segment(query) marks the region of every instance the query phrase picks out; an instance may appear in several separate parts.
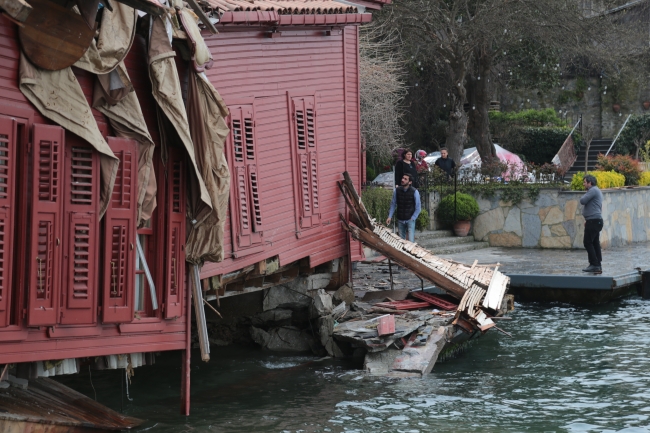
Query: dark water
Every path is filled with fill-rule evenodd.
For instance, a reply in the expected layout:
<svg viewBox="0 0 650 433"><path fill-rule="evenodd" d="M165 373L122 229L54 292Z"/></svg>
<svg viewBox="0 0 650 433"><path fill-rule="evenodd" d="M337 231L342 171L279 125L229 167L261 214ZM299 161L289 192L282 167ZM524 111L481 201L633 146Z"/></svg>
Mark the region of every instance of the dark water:
<svg viewBox="0 0 650 433"><path fill-rule="evenodd" d="M192 415L188 418L178 415L180 382L180 354L165 356L154 366L137 369L130 390L131 402L124 397L124 413L149 420L137 431L160 432L523 432L650 432L650 302L631 298L599 307L581 308L564 305L518 305L511 321L501 323L515 338L489 331L457 359L436 365L432 374L424 379L391 380L363 377L351 363L331 360L317 361L310 357L280 356L249 349L213 348L213 359L209 364L194 362L192 370ZM93 372L93 382L99 401L119 411L122 371ZM87 373L64 379L66 383L93 397L89 377Z"/></svg>

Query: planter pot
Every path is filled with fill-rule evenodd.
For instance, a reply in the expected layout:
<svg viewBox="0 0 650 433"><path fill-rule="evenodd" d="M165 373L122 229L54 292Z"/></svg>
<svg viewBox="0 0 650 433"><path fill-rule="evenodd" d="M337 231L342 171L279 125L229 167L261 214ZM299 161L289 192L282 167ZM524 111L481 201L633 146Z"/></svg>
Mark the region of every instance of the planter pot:
<svg viewBox="0 0 650 433"><path fill-rule="evenodd" d="M469 221L458 221L454 223L453 227L454 233L458 236L463 237L467 236L471 227L471 222Z"/></svg>
<svg viewBox="0 0 650 433"><path fill-rule="evenodd" d="M619 113L621 108L620 104L613 104L612 108L615 113Z"/></svg>
<svg viewBox="0 0 650 433"><path fill-rule="evenodd" d="M646 110L650 109L650 101L645 101L642 103L644 110Z"/></svg>

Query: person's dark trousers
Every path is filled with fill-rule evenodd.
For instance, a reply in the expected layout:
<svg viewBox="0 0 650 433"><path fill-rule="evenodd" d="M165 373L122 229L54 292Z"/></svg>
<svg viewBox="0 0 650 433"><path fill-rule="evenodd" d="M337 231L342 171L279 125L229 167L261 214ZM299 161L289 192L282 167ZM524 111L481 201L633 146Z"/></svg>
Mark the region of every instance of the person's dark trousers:
<svg viewBox="0 0 650 433"><path fill-rule="evenodd" d="M600 267L602 261L601 248L599 239L600 233L603 227L603 219L590 219L585 221L584 238L584 246L587 251L590 265Z"/></svg>

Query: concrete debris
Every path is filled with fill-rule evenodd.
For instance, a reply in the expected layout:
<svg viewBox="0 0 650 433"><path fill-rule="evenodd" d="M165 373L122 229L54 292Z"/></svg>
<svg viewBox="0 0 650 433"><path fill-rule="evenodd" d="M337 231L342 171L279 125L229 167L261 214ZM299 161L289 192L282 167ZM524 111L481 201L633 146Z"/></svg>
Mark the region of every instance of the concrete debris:
<svg viewBox="0 0 650 433"><path fill-rule="evenodd" d="M1 381L0 384L0 389L5 389L10 387L10 383L5 381Z"/></svg>
<svg viewBox="0 0 650 433"><path fill-rule="evenodd" d="M342 317L347 313L348 309L347 305L345 301L343 301L335 307L332 311L332 317L336 320L337 320Z"/></svg>
<svg viewBox="0 0 650 433"><path fill-rule="evenodd" d="M333 316L326 316L318 318L318 332L320 337L320 341L322 345L330 356L338 358L345 357L345 353L341 349L338 344L333 338L332 336L335 322Z"/></svg>
<svg viewBox="0 0 650 433"><path fill-rule="evenodd" d="M331 314L333 309L332 296L323 290L324 289L320 289L313 294L312 315L314 317L325 316Z"/></svg>
<svg viewBox="0 0 650 433"><path fill-rule="evenodd" d="M345 284L336 291L333 296L333 301L334 305L338 305L344 301L347 305L351 305L355 300L355 295L353 290L349 284Z"/></svg>
<svg viewBox="0 0 650 433"><path fill-rule="evenodd" d="M253 325L258 326L264 325L265 326L276 326L289 325L291 322L293 311L289 309L275 308L275 309L262 312L253 317L252 320Z"/></svg>
<svg viewBox="0 0 650 433"><path fill-rule="evenodd" d="M305 332L295 327L289 327L271 328L268 332L256 327L251 327L251 336L255 342L265 348L273 351L290 352L310 352L314 344L313 337Z"/></svg>

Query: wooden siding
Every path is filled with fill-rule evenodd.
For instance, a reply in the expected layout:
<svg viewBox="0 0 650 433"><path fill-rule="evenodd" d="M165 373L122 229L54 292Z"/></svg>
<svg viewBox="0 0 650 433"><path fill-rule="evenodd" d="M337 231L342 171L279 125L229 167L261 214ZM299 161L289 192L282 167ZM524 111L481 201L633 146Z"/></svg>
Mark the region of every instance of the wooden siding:
<svg viewBox="0 0 650 433"><path fill-rule="evenodd" d="M21 267L25 260L17 260L13 272L13 289L12 313L5 323L0 323L0 364L80 357L88 357L146 351L180 350L186 348L187 322L187 311L182 310L182 316L177 320L164 320L160 318L161 311L154 317L144 317L131 323L113 324L101 324L101 315L95 320L92 314L89 320L95 322L71 326L59 325L43 327L27 327L23 311L27 308L24 287L28 286L25 269ZM16 26L4 16L0 16L0 115L16 118L19 125L17 143L19 175L17 179L19 191L31 191L31 187L27 188L27 144L33 140L32 125L52 125L52 122L40 115L18 88L19 45ZM145 59L145 44L143 38L137 37L125 62L139 99L147 125L155 143L159 142L155 105L152 96ZM16 257L26 257L28 248L22 240L29 239L29 229L28 218L16 218L16 240L14 250ZM91 73L72 68L89 103L92 97L94 78ZM29 197L22 193L16 196L17 215L30 215L32 210L28 205ZM104 136L110 135L110 129L104 116L94 109L93 114ZM96 281L93 289L97 298L101 298L104 288L99 283L101 275L91 278ZM83 140L65 131L65 143L77 143ZM163 304L169 296L163 297L164 288L157 285L159 303ZM187 281L182 279L182 295L186 296ZM162 279L162 265L153 278ZM98 237L93 242L100 242Z"/></svg>
<svg viewBox="0 0 650 433"><path fill-rule="evenodd" d="M225 238L225 260L220 263L205 263L201 276L206 277L231 272L270 257L278 256L282 265L308 256L312 267L348 254L347 235L342 229L339 220L339 212L344 212L345 205L336 184L344 170L348 170L360 187L359 101L358 88L358 35L356 26L348 26L343 29L335 29L328 37L322 29L288 30L283 28L281 37L270 38L261 30L238 31L226 28L219 34L206 39L215 59L215 66L206 74L229 106L252 100L255 111L255 138L258 151L257 170L259 175L261 208L264 216L264 247L261 252L234 258L230 214L226 223ZM297 182L291 147L292 122L290 104L291 96L315 95L318 147L318 184L321 213L319 230L308 230L303 237L297 237L296 206L293 183Z"/></svg>

